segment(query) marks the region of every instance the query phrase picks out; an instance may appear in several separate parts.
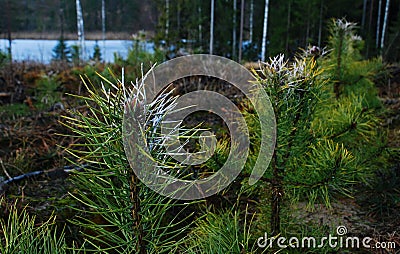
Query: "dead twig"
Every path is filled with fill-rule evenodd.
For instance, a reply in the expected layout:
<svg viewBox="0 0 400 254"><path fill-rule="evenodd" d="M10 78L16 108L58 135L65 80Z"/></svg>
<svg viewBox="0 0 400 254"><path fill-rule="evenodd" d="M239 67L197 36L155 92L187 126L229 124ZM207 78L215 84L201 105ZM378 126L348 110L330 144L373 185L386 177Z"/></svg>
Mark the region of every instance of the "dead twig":
<svg viewBox="0 0 400 254"><path fill-rule="evenodd" d="M4 173L8 178L9 179L11 179L12 178L7 171L1 158L0 159L0 163Z"/></svg>

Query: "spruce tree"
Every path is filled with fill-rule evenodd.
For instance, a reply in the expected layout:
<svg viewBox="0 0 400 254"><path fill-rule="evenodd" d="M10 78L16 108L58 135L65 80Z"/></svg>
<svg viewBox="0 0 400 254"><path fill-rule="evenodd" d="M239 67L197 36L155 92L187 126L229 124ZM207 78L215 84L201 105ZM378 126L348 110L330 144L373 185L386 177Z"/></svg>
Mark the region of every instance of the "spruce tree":
<svg viewBox="0 0 400 254"><path fill-rule="evenodd" d="M56 46L53 49L53 59L56 60L65 61L69 62L71 59L71 54L70 49L65 42L64 38L62 37L61 37L58 42Z"/></svg>
<svg viewBox="0 0 400 254"><path fill-rule="evenodd" d="M101 50L96 40L96 43L94 47L94 51L91 59L97 62L101 61L102 57L101 54Z"/></svg>

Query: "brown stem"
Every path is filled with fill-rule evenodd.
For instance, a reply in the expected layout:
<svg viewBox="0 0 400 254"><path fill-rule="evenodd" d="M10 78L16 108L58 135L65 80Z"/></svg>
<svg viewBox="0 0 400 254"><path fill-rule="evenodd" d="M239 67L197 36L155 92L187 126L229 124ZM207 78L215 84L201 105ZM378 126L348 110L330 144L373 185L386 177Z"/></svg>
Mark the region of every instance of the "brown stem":
<svg viewBox="0 0 400 254"><path fill-rule="evenodd" d="M344 36L344 31L343 31L339 29L339 42L337 56L337 60L336 77L336 81L334 84L334 92L336 96L336 99L339 99L340 95L341 81L341 71L342 65L341 67L342 59L342 51Z"/></svg>
<svg viewBox="0 0 400 254"><path fill-rule="evenodd" d="M280 169L278 165L277 154L277 150L279 139L279 135L277 132L277 138L271 163L272 163L273 177L271 181L272 194L271 199L271 216L270 220L271 226L271 232L274 236L280 234L280 206L283 193L282 181ZM274 108L276 119L276 125L278 126L278 113Z"/></svg>
<svg viewBox="0 0 400 254"><path fill-rule="evenodd" d="M276 149L275 149L272 162L273 172L273 178L271 182L272 184L272 190L271 211L271 232L273 236L278 235L280 232L280 206L283 195L282 179L279 168L277 165L277 162Z"/></svg>
<svg viewBox="0 0 400 254"><path fill-rule="evenodd" d="M139 190L138 185L138 180L136 176L132 173L130 176L130 197L132 205L131 212L132 217L134 225L134 231L136 234L137 240L136 249L136 253L145 254L147 253L145 243L144 245L143 236L143 228L141 223L140 208Z"/></svg>

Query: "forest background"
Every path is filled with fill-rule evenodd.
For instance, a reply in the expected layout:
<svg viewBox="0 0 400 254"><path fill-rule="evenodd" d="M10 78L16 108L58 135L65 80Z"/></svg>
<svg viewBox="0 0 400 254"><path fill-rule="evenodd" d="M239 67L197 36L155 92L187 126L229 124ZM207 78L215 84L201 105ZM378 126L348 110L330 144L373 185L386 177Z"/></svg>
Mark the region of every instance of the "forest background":
<svg viewBox="0 0 400 254"><path fill-rule="evenodd" d="M309 45L321 46L326 45L328 34L327 28L331 18L340 18L345 17L348 21L357 23L359 27L359 34L365 42L363 53L366 58L382 54L385 60L392 62L399 61L400 0L364 0L354 1L338 0L334 1L318 0L273 0L269 1L255 0L239 1L216 0L212 1L162 0L141 1L137 0L81 0L86 39L101 39L103 26L102 19L102 3L105 8L104 27L107 39L129 39L140 31L145 31L148 38L158 43L188 48L195 53L209 53L211 10L211 2L214 6L213 53L234 59L255 60L260 59L266 8L266 2L268 2L266 53L269 57L285 51L289 56L299 48L305 48ZM62 36L67 39L76 39L77 22L76 5L75 1L59 0L27 0L19 1L1 0L0 19L0 38L10 38L57 39Z"/></svg>

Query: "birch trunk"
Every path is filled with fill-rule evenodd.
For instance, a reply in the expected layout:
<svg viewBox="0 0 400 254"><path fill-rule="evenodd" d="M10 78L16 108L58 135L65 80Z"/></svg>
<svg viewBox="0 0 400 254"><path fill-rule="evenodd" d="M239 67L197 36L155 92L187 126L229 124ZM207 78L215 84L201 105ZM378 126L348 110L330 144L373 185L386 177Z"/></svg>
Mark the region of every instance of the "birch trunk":
<svg viewBox="0 0 400 254"><path fill-rule="evenodd" d="M382 32L380 48L382 49L382 53L383 52L385 36L386 29L388 17L389 11L390 0L387 0L386 2L385 13L383 25Z"/></svg>
<svg viewBox="0 0 400 254"><path fill-rule="evenodd" d="M234 0L233 3L233 21L232 38L232 59L235 59L236 53L236 20L237 4L237 0Z"/></svg>
<svg viewBox="0 0 400 254"><path fill-rule="evenodd" d="M250 6L250 10L249 25L249 37L250 37L249 39L252 44L253 38L253 24L254 8L254 0L251 0Z"/></svg>
<svg viewBox="0 0 400 254"><path fill-rule="evenodd" d="M81 59L85 59L85 47L84 40L85 42L84 35L84 27L82 11L80 0L76 0L77 21L77 26L78 40L80 44L80 57Z"/></svg>
<svg viewBox="0 0 400 254"><path fill-rule="evenodd" d="M379 48L380 30L381 13L382 1L383 0L379 0L378 9L377 27L376 32L376 48Z"/></svg>
<svg viewBox="0 0 400 254"><path fill-rule="evenodd" d="M165 32L165 37L166 41L168 41L169 27L169 0L166 0L165 4L166 12L166 17Z"/></svg>
<svg viewBox="0 0 400 254"><path fill-rule="evenodd" d="M102 20L102 32L103 48L103 56L105 57L106 52L105 50L106 46L105 48L106 32L106 19L105 4L105 0L102 0L102 8L101 12Z"/></svg>
<svg viewBox="0 0 400 254"><path fill-rule="evenodd" d="M212 54L213 54L213 44L214 28L214 0L211 0L211 10L210 27L210 36L209 53Z"/></svg>
<svg viewBox="0 0 400 254"><path fill-rule="evenodd" d="M261 61L265 61L266 54L267 42L267 36L268 18L269 4L269 0L265 0L264 20L263 29L262 46L261 57Z"/></svg>

